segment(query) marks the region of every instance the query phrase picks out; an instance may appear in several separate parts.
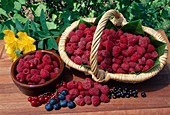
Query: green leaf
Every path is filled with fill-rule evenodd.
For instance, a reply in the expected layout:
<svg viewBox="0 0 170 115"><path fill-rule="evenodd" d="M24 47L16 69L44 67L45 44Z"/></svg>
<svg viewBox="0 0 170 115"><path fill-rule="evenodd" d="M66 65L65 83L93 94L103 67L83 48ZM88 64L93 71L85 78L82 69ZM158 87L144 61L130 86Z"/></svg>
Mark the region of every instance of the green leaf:
<svg viewBox="0 0 170 115"><path fill-rule="evenodd" d="M59 30L59 34L60 36L69 25L70 27L70 23L68 21L66 24L65 22L63 26L62 24L59 28L60 32Z"/></svg>
<svg viewBox="0 0 170 115"><path fill-rule="evenodd" d="M143 29L142 30L142 25L140 20L136 20L138 21L133 21L128 23L121 28L122 31L125 32L132 33L133 34L137 34L135 35L139 34L144 36L145 35Z"/></svg>
<svg viewBox="0 0 170 115"><path fill-rule="evenodd" d="M46 22L47 26L49 30L54 29L58 28L57 27L55 23L53 22Z"/></svg>
<svg viewBox="0 0 170 115"><path fill-rule="evenodd" d="M56 50L58 50L58 46L55 39L51 36L52 37L48 39L47 42L48 49L50 50L54 48Z"/></svg>
<svg viewBox="0 0 170 115"><path fill-rule="evenodd" d="M24 28L24 32L26 32L29 36L29 20L27 20L27 22L25 24Z"/></svg>
<svg viewBox="0 0 170 115"><path fill-rule="evenodd" d="M42 30L47 33L49 33L48 27L47 27L45 18L44 14L44 10L42 8L40 17L40 21L42 28Z"/></svg>
<svg viewBox="0 0 170 115"><path fill-rule="evenodd" d="M44 49L44 40L42 40L38 42L38 44L37 48L40 49Z"/></svg>
<svg viewBox="0 0 170 115"><path fill-rule="evenodd" d="M15 13L13 17L14 22L17 18L19 21L19 22L24 23L26 23L27 19L28 18L25 18L19 14L17 14Z"/></svg>
<svg viewBox="0 0 170 115"><path fill-rule="evenodd" d="M5 10L1 8L0 9L0 14L1 14L7 17L8 18L9 18Z"/></svg>
<svg viewBox="0 0 170 115"><path fill-rule="evenodd" d="M31 28L33 31L34 32L38 31L37 30L37 28L33 20L31 24Z"/></svg>
<svg viewBox="0 0 170 115"><path fill-rule="evenodd" d="M23 26L18 20L17 18L15 21L15 25L18 31L22 31L23 32L24 31L24 27Z"/></svg>
<svg viewBox="0 0 170 115"><path fill-rule="evenodd" d="M51 32L50 33L54 36L59 36L59 31L58 31L54 29L49 31Z"/></svg>
<svg viewBox="0 0 170 115"><path fill-rule="evenodd" d="M14 7L14 1L16 0L1 0L1 6L7 13L11 11Z"/></svg>
<svg viewBox="0 0 170 115"><path fill-rule="evenodd" d="M83 67L88 68L86 69L91 69L91 66L87 65L85 65L81 64L80 68Z"/></svg>
<svg viewBox="0 0 170 115"><path fill-rule="evenodd" d="M44 38L49 37L51 35L49 33L42 31L37 31L35 32L39 37Z"/></svg>
<svg viewBox="0 0 170 115"><path fill-rule="evenodd" d="M27 4L26 3L25 0L19 0L17 1L23 5Z"/></svg>
<svg viewBox="0 0 170 115"><path fill-rule="evenodd" d="M16 1L14 3L14 9L16 9L18 11L22 10L21 9L21 3Z"/></svg>
<svg viewBox="0 0 170 115"><path fill-rule="evenodd" d="M4 34L2 33L0 33L0 40L3 40L4 36Z"/></svg>
<svg viewBox="0 0 170 115"><path fill-rule="evenodd" d="M14 51L17 55L18 57L22 56L22 54L20 50L18 49Z"/></svg>
<svg viewBox="0 0 170 115"><path fill-rule="evenodd" d="M41 4L39 5L38 6L35 10L35 14L39 17L40 17L42 9L44 11L46 11L46 6L42 4Z"/></svg>

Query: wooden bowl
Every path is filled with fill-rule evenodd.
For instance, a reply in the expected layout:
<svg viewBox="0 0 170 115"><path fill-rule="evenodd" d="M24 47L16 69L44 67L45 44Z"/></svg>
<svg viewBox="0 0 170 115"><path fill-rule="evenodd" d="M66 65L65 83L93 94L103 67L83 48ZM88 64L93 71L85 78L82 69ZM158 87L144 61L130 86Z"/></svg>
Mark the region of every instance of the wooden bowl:
<svg viewBox="0 0 170 115"><path fill-rule="evenodd" d="M23 93L29 96L33 96L41 94L45 92L50 91L54 89L56 84L61 80L62 73L64 69L64 64L59 55L52 51L46 50L39 50L43 52L43 54L46 54L50 55L51 59L57 61L59 65L60 70L59 71L56 76L42 84L34 85L30 85L23 83L19 82L16 78L16 76L18 72L16 71L16 67L20 59L26 56L26 55L30 55L35 54L36 51L33 51L23 55L16 60L13 64L11 68L11 77L13 81L22 93Z"/></svg>

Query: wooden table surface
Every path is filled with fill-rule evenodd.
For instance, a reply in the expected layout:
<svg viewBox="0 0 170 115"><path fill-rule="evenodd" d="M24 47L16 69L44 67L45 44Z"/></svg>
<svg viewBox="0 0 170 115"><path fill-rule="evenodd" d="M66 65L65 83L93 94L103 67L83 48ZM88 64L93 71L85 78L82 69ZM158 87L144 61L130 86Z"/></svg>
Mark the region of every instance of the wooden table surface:
<svg viewBox="0 0 170 115"><path fill-rule="evenodd" d="M139 94L138 96L140 97L136 98L125 98L111 99L109 103L101 103L100 106L95 107L92 105L78 106L74 109L62 108L61 109L57 111L55 110L48 112L44 109L45 104L44 104L39 107L32 107L28 101L27 100L28 96L25 95L21 93L17 87L13 82L10 75L10 70L12 63L8 58L8 57L2 47L4 43L2 39L0 42L0 115L15 114L50 114L82 114L80 115L89 114L126 114L124 115L131 114L136 114L134 115L143 114L159 114L168 115L169 112L170 114L170 73L170 57L167 61L166 65L160 73L152 78L144 82L135 84L130 84L122 83L111 80L106 84L108 84L110 88L115 87L120 87L124 88L125 87L133 89L137 89L140 95L141 91L145 91L148 97L144 98L142 98ZM81 81L86 77L83 73L78 71L71 68L65 68L64 77L64 81L69 81L73 79L77 81ZM166 37L164 31L159 31L160 33ZM1 54L1 50L2 52L2 57Z"/></svg>

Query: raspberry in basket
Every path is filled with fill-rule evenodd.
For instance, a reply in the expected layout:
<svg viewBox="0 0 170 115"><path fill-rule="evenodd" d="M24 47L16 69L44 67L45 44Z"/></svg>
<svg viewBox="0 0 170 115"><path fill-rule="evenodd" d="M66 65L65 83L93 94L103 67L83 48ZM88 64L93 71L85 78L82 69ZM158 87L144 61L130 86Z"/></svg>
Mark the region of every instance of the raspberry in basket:
<svg viewBox="0 0 170 115"><path fill-rule="evenodd" d="M138 64L135 66L135 72L139 72L142 71L143 67L142 65Z"/></svg>
<svg viewBox="0 0 170 115"><path fill-rule="evenodd" d="M90 50L91 48L92 42L90 40L86 45L86 50Z"/></svg>
<svg viewBox="0 0 170 115"><path fill-rule="evenodd" d="M120 47L123 51L124 50L127 48L127 44L123 43L120 43Z"/></svg>
<svg viewBox="0 0 170 115"><path fill-rule="evenodd" d="M74 35L76 35L75 32L74 33L73 31L69 33L68 38L70 38Z"/></svg>
<svg viewBox="0 0 170 115"><path fill-rule="evenodd" d="M91 103L91 97L90 96L86 96L85 95L84 100L87 105L90 105Z"/></svg>
<svg viewBox="0 0 170 115"><path fill-rule="evenodd" d="M91 28L90 26L90 30L93 32L96 30L96 26L92 26Z"/></svg>
<svg viewBox="0 0 170 115"><path fill-rule="evenodd" d="M134 67L135 67L137 63L135 62L129 62L129 66ZM139 58L138 62L140 60Z"/></svg>
<svg viewBox="0 0 170 115"><path fill-rule="evenodd" d="M145 38L141 37L140 39L139 37L139 45L145 48L147 48L148 44L147 40Z"/></svg>
<svg viewBox="0 0 170 115"><path fill-rule="evenodd" d="M82 62L85 64L87 64L88 61L88 57L86 55L82 55Z"/></svg>
<svg viewBox="0 0 170 115"><path fill-rule="evenodd" d="M107 85L103 85L100 89L100 91L104 94L108 94L108 93L110 90L108 86Z"/></svg>
<svg viewBox="0 0 170 115"><path fill-rule="evenodd" d="M127 50L128 57L129 56L131 56L136 50L133 46L129 46Z"/></svg>
<svg viewBox="0 0 170 115"><path fill-rule="evenodd" d="M42 58L42 62L45 64L49 64L53 61L51 61L51 57L47 54L45 54Z"/></svg>
<svg viewBox="0 0 170 115"><path fill-rule="evenodd" d="M131 67L131 69L130 67L128 73L135 72L135 69Z"/></svg>
<svg viewBox="0 0 170 115"><path fill-rule="evenodd" d="M144 55L145 59L151 59L152 58L152 54L151 53L147 53L145 54Z"/></svg>
<svg viewBox="0 0 170 115"><path fill-rule="evenodd" d="M41 81L37 84L41 84L45 83L45 79L41 79Z"/></svg>
<svg viewBox="0 0 170 115"><path fill-rule="evenodd" d="M85 30L86 26L87 27L84 23L80 23L79 26L79 30Z"/></svg>
<svg viewBox="0 0 170 115"><path fill-rule="evenodd" d="M147 52L150 53L152 52L155 51L155 47L153 45L149 44L148 43Z"/></svg>
<svg viewBox="0 0 170 115"><path fill-rule="evenodd" d="M74 51L74 55L79 55L80 56L84 54L84 50L83 50L79 48L78 49Z"/></svg>
<svg viewBox="0 0 170 115"><path fill-rule="evenodd" d="M95 88L90 88L89 90L89 94L92 95L98 96L99 94L99 89Z"/></svg>
<svg viewBox="0 0 170 115"><path fill-rule="evenodd" d="M131 58L131 61L138 61L136 60L140 59L141 55L136 52L131 56L130 60Z"/></svg>
<svg viewBox="0 0 170 115"><path fill-rule="evenodd" d="M67 45L66 50L69 54L73 54L74 52L74 48L72 46L68 46Z"/></svg>
<svg viewBox="0 0 170 115"><path fill-rule="evenodd" d="M152 59L158 58L158 54L155 50L153 53L152 51Z"/></svg>
<svg viewBox="0 0 170 115"><path fill-rule="evenodd" d="M49 72L47 70L43 69L41 69L40 74L42 78L46 78L49 77Z"/></svg>
<svg viewBox="0 0 170 115"><path fill-rule="evenodd" d="M102 50L101 52L102 52L103 57L110 57L111 56L111 52L110 52L106 50Z"/></svg>
<svg viewBox="0 0 170 115"><path fill-rule="evenodd" d="M141 46L137 46L137 53L141 55L142 55L146 52L145 48Z"/></svg>
<svg viewBox="0 0 170 115"><path fill-rule="evenodd" d="M75 98L75 101L78 105L83 106L85 103L84 99L82 95L79 95L79 96Z"/></svg>
<svg viewBox="0 0 170 115"><path fill-rule="evenodd" d="M137 36L135 35L128 34L127 38L128 42L128 46L133 46L137 44L139 40Z"/></svg>
<svg viewBox="0 0 170 115"><path fill-rule="evenodd" d="M36 58L41 59L43 55L44 54L40 51L36 51L35 56Z"/></svg>
<svg viewBox="0 0 170 115"><path fill-rule="evenodd" d="M84 89L90 89L91 87L91 82L88 80L84 80L82 83Z"/></svg>
<svg viewBox="0 0 170 115"><path fill-rule="evenodd" d="M116 64L121 64L122 62L120 59L114 58L113 57L112 62Z"/></svg>
<svg viewBox="0 0 170 115"><path fill-rule="evenodd" d="M123 70L127 71L129 68L129 64L127 63L122 63L121 66Z"/></svg>
<svg viewBox="0 0 170 115"><path fill-rule="evenodd" d="M143 37L147 40L148 44L150 43L150 39L147 37Z"/></svg>
<svg viewBox="0 0 170 115"><path fill-rule="evenodd" d="M149 70L149 66L147 65L145 65L142 70L142 72L144 72L148 70Z"/></svg>
<svg viewBox="0 0 170 115"><path fill-rule="evenodd" d="M87 35L85 38L86 43L87 43L93 40L93 37L91 35Z"/></svg>
<svg viewBox="0 0 170 115"><path fill-rule="evenodd" d="M121 35L123 36L120 36L120 42L123 43L127 44L127 39L125 35Z"/></svg>
<svg viewBox="0 0 170 115"><path fill-rule="evenodd" d="M94 88L95 88L99 89L103 86L97 82L94 83Z"/></svg>
<svg viewBox="0 0 170 115"><path fill-rule="evenodd" d="M120 73L125 74L126 72L120 67L119 67L116 72L116 73Z"/></svg>
<svg viewBox="0 0 170 115"><path fill-rule="evenodd" d="M146 66L147 64L150 68L154 65L154 61L152 59L148 59L147 61L146 59Z"/></svg>
<svg viewBox="0 0 170 115"><path fill-rule="evenodd" d="M59 89L60 94L62 90L64 90L68 91L69 90L65 87L61 86Z"/></svg>
<svg viewBox="0 0 170 115"><path fill-rule="evenodd" d="M92 96L91 100L93 105L96 106L98 106L100 104L100 100L99 96Z"/></svg>
<svg viewBox="0 0 170 115"><path fill-rule="evenodd" d="M76 34L79 38L83 37L84 33L82 30L76 30L75 34L76 32Z"/></svg>
<svg viewBox="0 0 170 115"><path fill-rule="evenodd" d="M114 57L118 57L120 55L121 49L119 46L114 46L112 49L112 54Z"/></svg>
<svg viewBox="0 0 170 115"><path fill-rule="evenodd" d="M80 39L77 35L73 35L70 40L70 42L74 43L79 41Z"/></svg>
<svg viewBox="0 0 170 115"><path fill-rule="evenodd" d="M80 56L76 56L74 59L74 62L79 65L83 64L82 63L82 60Z"/></svg>
<svg viewBox="0 0 170 115"><path fill-rule="evenodd" d="M84 90L82 83L79 81L77 83L77 87L80 91L83 90Z"/></svg>
<svg viewBox="0 0 170 115"><path fill-rule="evenodd" d="M138 60L138 63L142 65L143 65L147 62L146 61L145 57L142 57L142 58Z"/></svg>

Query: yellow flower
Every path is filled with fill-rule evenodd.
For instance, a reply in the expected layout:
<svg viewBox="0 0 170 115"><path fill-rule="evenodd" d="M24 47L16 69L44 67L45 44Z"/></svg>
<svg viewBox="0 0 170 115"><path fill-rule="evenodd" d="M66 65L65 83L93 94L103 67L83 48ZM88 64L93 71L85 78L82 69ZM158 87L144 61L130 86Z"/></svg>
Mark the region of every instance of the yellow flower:
<svg viewBox="0 0 170 115"><path fill-rule="evenodd" d="M18 58L17 54L13 51L16 51L10 47L9 46L6 50L6 52L10 58L13 62Z"/></svg>
<svg viewBox="0 0 170 115"><path fill-rule="evenodd" d="M27 36L27 33L23 32L18 32L17 35L18 35L20 39L18 41L18 48L21 52L22 50L24 54L30 52L31 51L35 51L36 49L36 45L33 44L36 40L31 37Z"/></svg>
<svg viewBox="0 0 170 115"><path fill-rule="evenodd" d="M15 36L14 32L10 30L4 30L3 33L5 34L4 38L5 44L6 42L5 49L8 49L6 48L11 47L13 49L17 49L18 47L18 43L17 45L18 40Z"/></svg>

